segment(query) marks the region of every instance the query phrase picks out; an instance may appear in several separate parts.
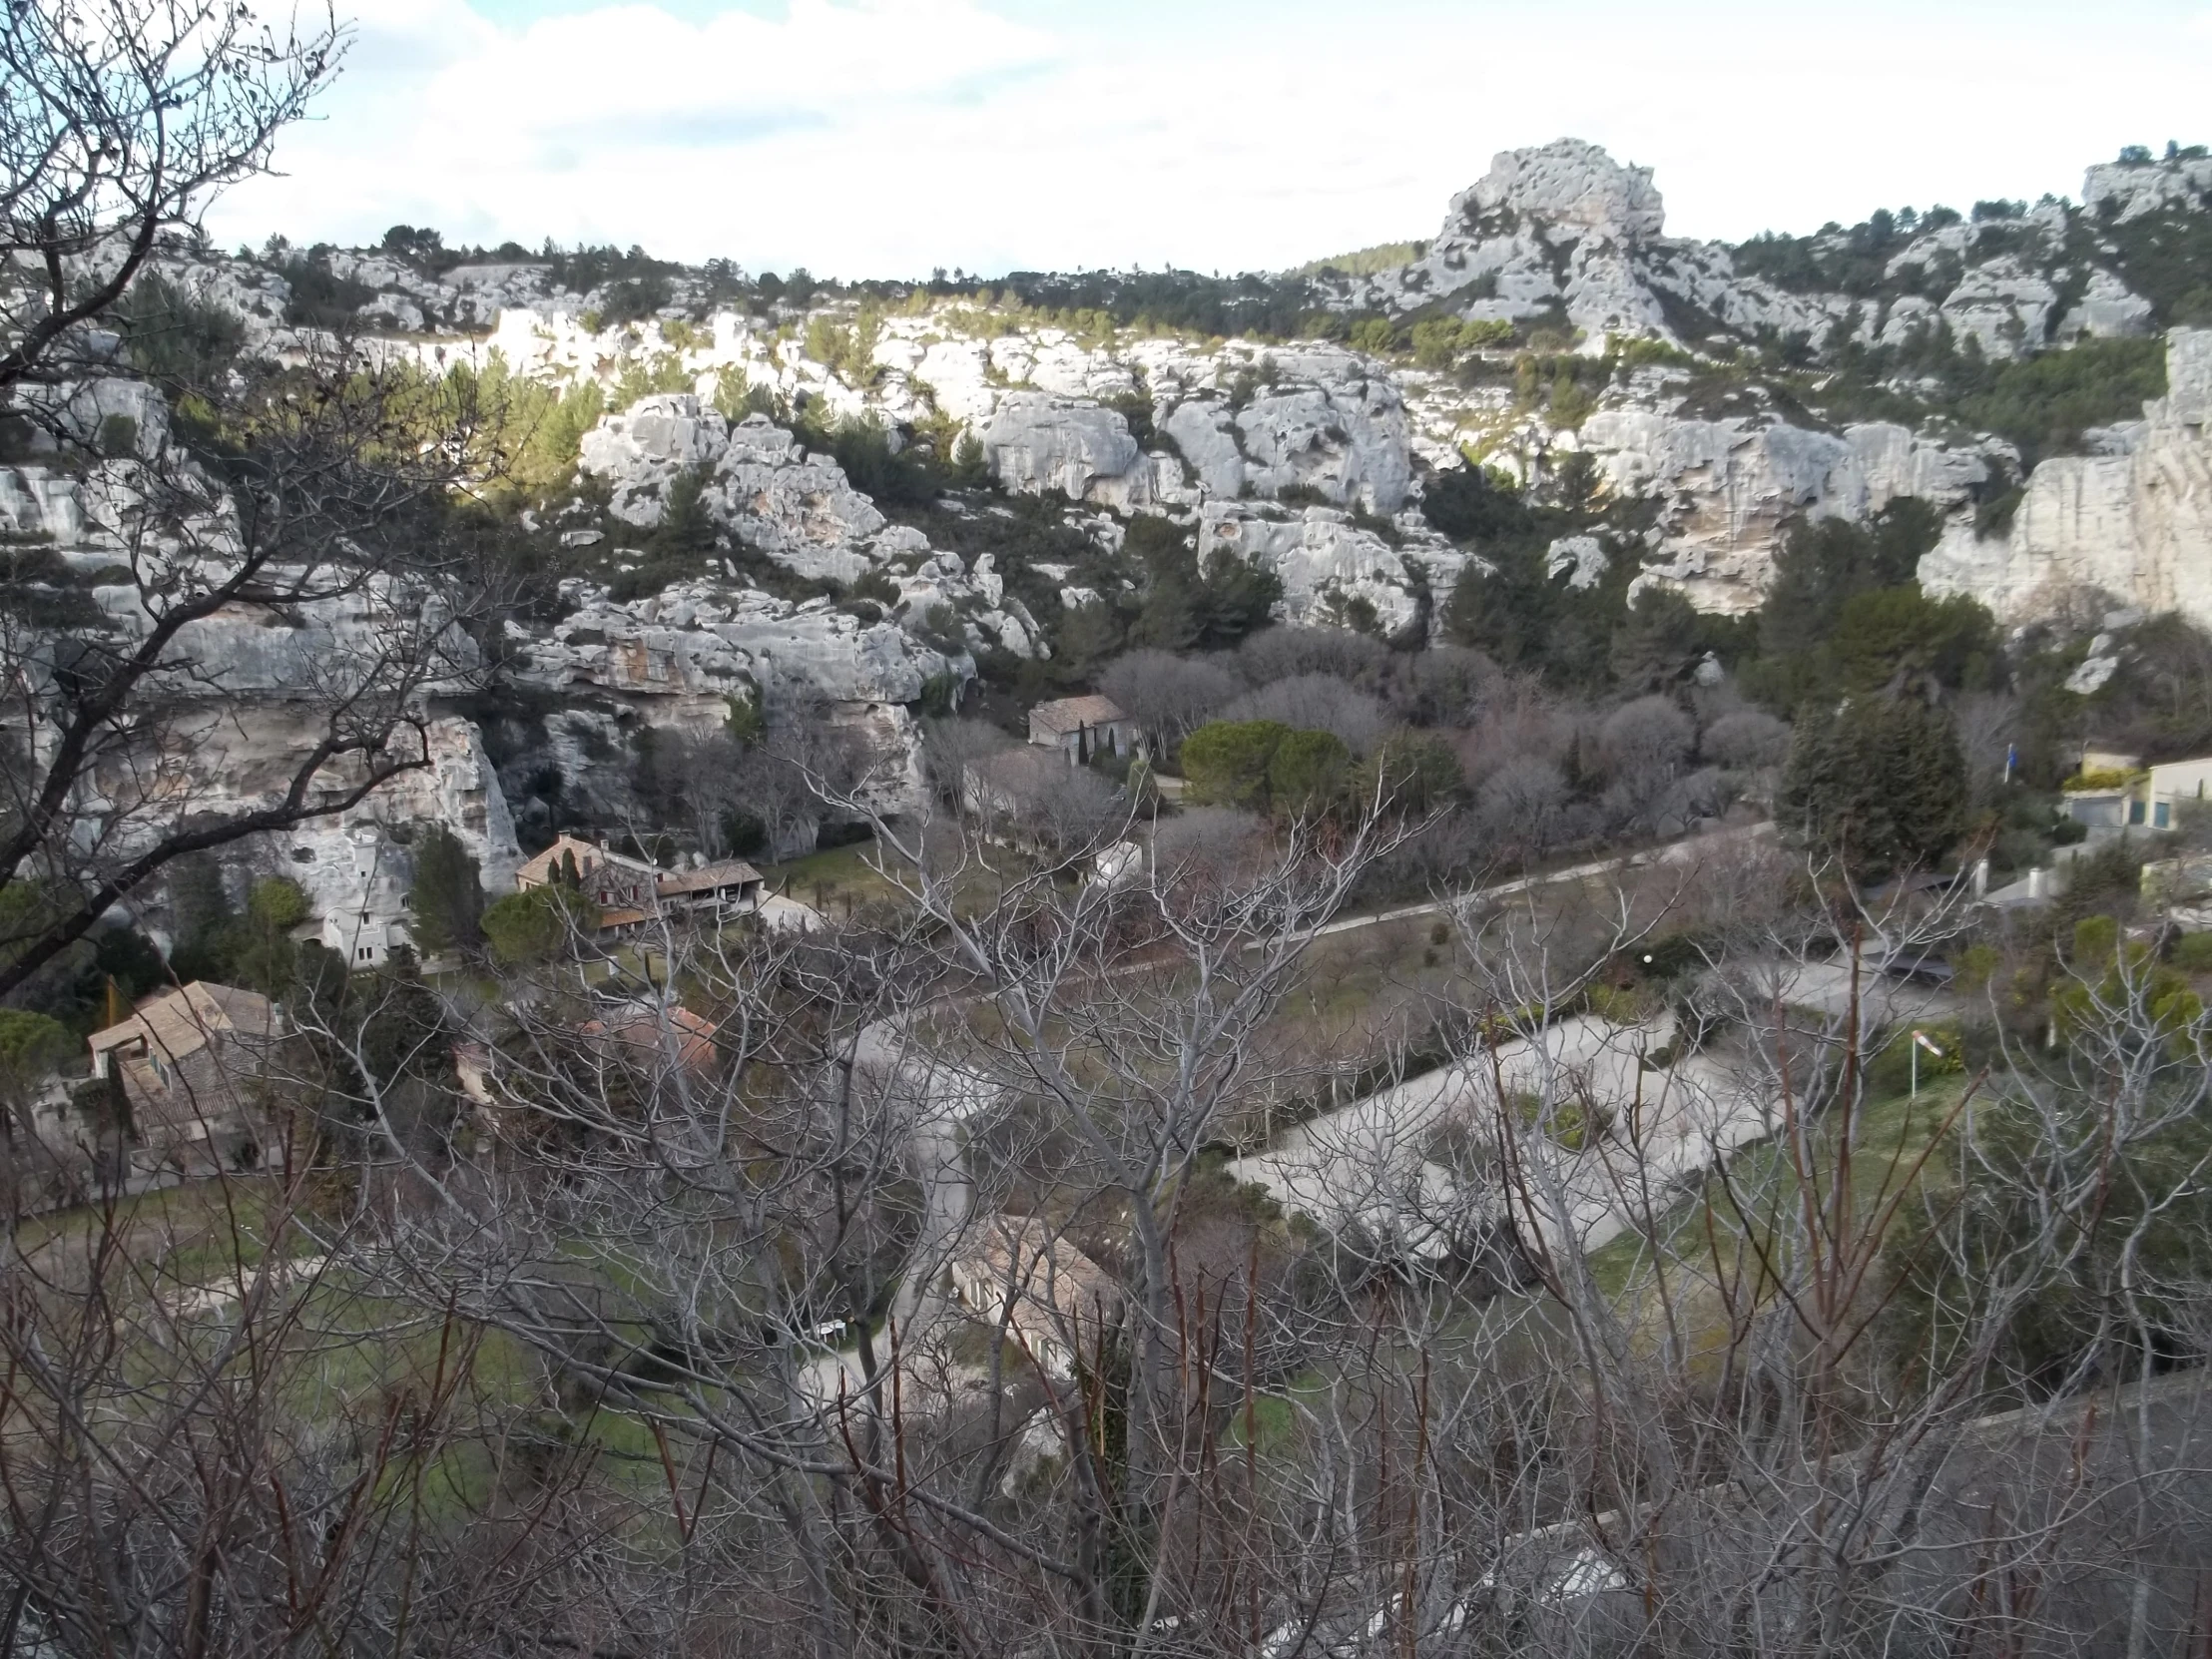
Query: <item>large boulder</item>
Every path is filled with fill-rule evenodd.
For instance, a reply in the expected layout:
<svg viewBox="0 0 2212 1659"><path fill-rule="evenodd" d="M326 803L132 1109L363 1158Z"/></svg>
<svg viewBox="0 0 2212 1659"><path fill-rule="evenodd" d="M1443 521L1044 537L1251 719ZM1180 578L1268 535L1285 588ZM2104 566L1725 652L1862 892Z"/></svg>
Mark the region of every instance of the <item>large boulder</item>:
<svg viewBox="0 0 2212 1659"><path fill-rule="evenodd" d="M1128 510L1149 503L1151 473L1122 413L1095 403L1040 392L1018 391L1005 395L981 437L990 469L1005 488L1027 494L1056 489L1074 500L1090 500Z"/></svg>
<svg viewBox="0 0 2212 1659"><path fill-rule="evenodd" d="M1456 581L1468 557L1434 534L1393 530L1397 545L1339 509L1316 506L1301 510L1254 502L1209 502L1201 509L1198 555L1202 564L1220 550L1273 572L1283 585L1278 618L1292 624L1340 627L1366 625L1388 637L1431 625L1437 607Z"/></svg>

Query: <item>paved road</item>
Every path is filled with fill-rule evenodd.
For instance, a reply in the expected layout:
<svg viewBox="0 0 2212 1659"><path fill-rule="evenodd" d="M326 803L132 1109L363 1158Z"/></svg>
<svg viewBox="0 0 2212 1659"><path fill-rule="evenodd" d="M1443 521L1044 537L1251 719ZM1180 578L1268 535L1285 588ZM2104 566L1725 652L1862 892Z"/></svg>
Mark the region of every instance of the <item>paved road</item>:
<svg viewBox="0 0 2212 1659"><path fill-rule="evenodd" d="M1653 864L1686 864L1731 844L1772 835L1775 827L1770 821L1711 831L1663 844L1658 847L1534 873L1474 889L1466 893L1433 899L1382 911L1340 918L1313 930L1307 937L1321 937L1391 922L1440 914L1468 901L1492 900Z"/></svg>
<svg viewBox="0 0 2212 1659"><path fill-rule="evenodd" d="M998 1099L997 1087L927 1051L902 1020L881 1020L864 1029L857 1042L854 1063L910 1097L915 1118L909 1142L914 1174L922 1186L926 1219L892 1309L908 1345L923 1347L948 1309L940 1279L971 1213L974 1188L959 1137L964 1123ZM1309 939L1440 913L1467 900L1495 899L1656 863L1685 863L1725 845L1770 833L1772 824L1758 824L1687 838L1664 846L1525 875L1454 896L1339 919L1312 931ZM808 1366L809 1385L823 1397L834 1396L840 1375L853 1386L849 1358L826 1354ZM1158 964L1143 961L1108 970L1115 976L1155 970ZM1274 1172L1288 1190L1300 1183L1287 1169ZM1375 1112L1374 1103L1357 1103L1349 1112Z"/></svg>

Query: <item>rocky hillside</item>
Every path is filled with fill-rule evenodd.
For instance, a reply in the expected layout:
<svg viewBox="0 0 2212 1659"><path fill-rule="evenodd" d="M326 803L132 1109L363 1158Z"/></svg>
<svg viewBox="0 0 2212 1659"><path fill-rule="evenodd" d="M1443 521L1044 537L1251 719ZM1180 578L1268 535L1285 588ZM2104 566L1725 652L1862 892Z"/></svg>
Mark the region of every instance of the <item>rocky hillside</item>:
<svg viewBox="0 0 2212 1659"><path fill-rule="evenodd" d="M1425 639L1460 573L1503 556L1480 522L1435 507L1471 467L1561 523L1544 568L1577 589L1626 566L1628 590L1672 585L1709 612L1755 607L1782 536L1800 519L1867 519L1900 499L1930 503L1945 523L1923 580L2024 623L2089 587L2118 604L2212 621L2212 162L2194 150L2091 167L2080 200L1882 213L1862 224L1726 247L1669 238L1654 174L1565 139L1500 155L1402 265L1352 259L1281 276L1021 275L998 281L836 284L597 251L449 253L433 234L397 228L379 251L171 249L139 287L115 350L159 374L241 353L289 362L346 333L395 369L501 387L519 467L506 507L539 575L496 655L499 691L441 704L454 775L404 812L469 824L488 871L560 822L619 824L639 811L616 755L646 731L710 734L735 719L807 717L866 730L893 798L918 787L914 711L982 676L1035 692L1081 682L1090 661L1128 641L1190 642L1264 617ZM92 566L107 552L91 501L118 480L17 448L0 458L0 527ZM242 698L281 704L281 679L239 640L207 646ZM155 432L167 415L150 390L110 415ZM1172 586L1192 601L1165 623L1154 601Z"/></svg>
<svg viewBox="0 0 2212 1659"><path fill-rule="evenodd" d="M1419 591L1466 555L1429 540L1417 512L1423 477L1473 458L1543 490L1571 454L1588 453L1606 491L1652 504L1642 564L1710 609L1754 605L1781 528L1802 514L1862 516L1903 495L1928 500L2000 547L2028 475L2047 455L2108 456L2163 388L2161 332L2212 316L2212 162L2193 151L2091 167L2080 204L1981 202L1971 211L1881 212L1862 225L1727 247L1669 238L1651 170L1618 165L1595 146L1568 140L1500 155L1408 265L1377 274L1236 278L1020 276L972 292L943 282L847 287L609 255L459 261L404 240L385 254L276 250L257 261L199 259L173 266L175 284L241 315L251 345L283 351L334 310L434 368L499 356L511 369L561 384L597 383L617 402L646 390L684 390L791 421L880 421L892 439L950 450L970 438L1004 491L1057 493L1120 518L1150 511L1204 526L1203 540L1281 564L1289 620L1373 605L1385 628L1411 620ZM1943 569L2013 615L2034 583L1994 573L1995 547L1953 543ZM2061 545L2053 569L2081 563Z"/></svg>

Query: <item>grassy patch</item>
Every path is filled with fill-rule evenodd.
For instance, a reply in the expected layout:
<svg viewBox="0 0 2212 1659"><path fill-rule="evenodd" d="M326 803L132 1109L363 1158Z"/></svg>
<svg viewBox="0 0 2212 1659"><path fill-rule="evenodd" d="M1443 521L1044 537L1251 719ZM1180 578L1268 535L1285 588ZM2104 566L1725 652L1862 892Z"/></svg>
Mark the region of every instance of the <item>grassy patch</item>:
<svg viewBox="0 0 2212 1659"><path fill-rule="evenodd" d="M1718 1345L1726 1330L1713 1276L1751 1270L1768 1243L1768 1217L1788 1227L1806 1202L1806 1182L1778 1141L1744 1148L1731 1160L1726 1183L1714 1175L1659 1222L1658 1252L1667 1270L1678 1313L1696 1348ZM1967 1080L1954 1074L1924 1085L1917 1098L1905 1090L1870 1100L1863 1106L1851 1148L1852 1215L1863 1228L1900 1194L1945 1178L1943 1155L1930 1148L1956 1111ZM1649 1239L1627 1232L1591 1253L1590 1266L1595 1285L1623 1314L1655 1335L1664 1313L1656 1293L1660 1266ZM1839 1163L1838 1120L1828 1116L1811 1135L1811 1185L1824 1207L1832 1205Z"/></svg>

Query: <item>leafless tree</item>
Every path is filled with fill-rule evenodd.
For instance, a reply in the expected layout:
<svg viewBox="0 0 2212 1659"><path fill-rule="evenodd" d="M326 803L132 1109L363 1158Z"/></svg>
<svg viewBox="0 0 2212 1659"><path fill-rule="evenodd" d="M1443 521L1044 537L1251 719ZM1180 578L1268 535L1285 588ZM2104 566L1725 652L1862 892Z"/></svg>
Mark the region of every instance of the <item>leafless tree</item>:
<svg viewBox="0 0 2212 1659"><path fill-rule="evenodd" d="M1693 721L1669 698L1651 695L1626 704L1607 717L1599 731L1598 760L1608 781L1603 804L1615 826L1632 833L1652 833L1669 827L1681 817L1681 803L1675 788L1696 737Z"/></svg>
<svg viewBox="0 0 2212 1659"><path fill-rule="evenodd" d="M1757 772L1777 768L1786 760L1791 732L1787 723L1757 710L1742 709L1718 717L1699 736L1699 754L1712 763L1738 772Z"/></svg>
<svg viewBox="0 0 2212 1659"><path fill-rule="evenodd" d="M487 1017L479 1102L442 1136L395 1078L407 1069L359 1017L316 1027L354 1118L327 1144L354 1148L299 1229L364 1304L529 1360L535 1447L579 1453L503 1490L542 1522L493 1573L472 1537L504 1509L423 1518L420 1556L435 1641L761 1654L1431 1655L2177 1651L2206 1534L2194 1374L2146 1375L2211 1329L2198 1248L2207 1023L2148 952L2086 934L2055 999L2058 1038L1901 1100L1884 1080L1911 1031L1966 1012L1899 971L1961 939L1959 899L1868 901L1759 836L1715 835L1680 856L1467 892L1399 928L1452 956L1424 1066L1385 1070L1373 1093L1321 1094L1286 1027L1340 969L1315 966L1316 933L1401 830L1169 821L1139 878L1079 881L949 828L875 816L884 903L861 926L797 935L660 918L617 952L513 980ZM868 814L864 768L824 809ZM482 1445L491 1423L455 1412L441 1432ZM481 1366L477 1410L514 1407ZM573 1572L549 1579L546 1550L573 1544ZM412 1023L427 1064L445 1033Z"/></svg>
<svg viewBox="0 0 2212 1659"><path fill-rule="evenodd" d="M1236 668L1253 687L1297 675L1322 674L1359 687L1378 681L1387 668L1392 654L1384 643L1367 635L1343 629L1275 627L1256 632L1241 644L1234 659Z"/></svg>
<svg viewBox="0 0 2212 1659"><path fill-rule="evenodd" d="M1518 756L1497 767L1481 785L1476 799L1479 822L1498 846L1523 859L1540 858L1558 843L1566 824L1569 796L1563 777L1555 765L1534 756Z"/></svg>
<svg viewBox="0 0 2212 1659"><path fill-rule="evenodd" d="M1299 675L1269 682L1222 709L1222 718L1237 720L1273 720L1299 730L1330 731L1356 754L1368 754L1391 728L1380 700L1326 675Z"/></svg>
<svg viewBox="0 0 2212 1659"><path fill-rule="evenodd" d="M18 573L0 610L0 669L6 687L5 758L0 767L0 893L13 891L0 994L21 984L176 859L351 808L399 775L434 763L430 694L467 689L479 661L470 627L487 605L484 575L454 550L443 526L449 492L468 476L476 411L455 387L428 396L409 378L378 373L341 352L300 369L246 365L207 408L221 429L188 444L171 431L161 396L135 384L133 451L110 457L99 449L97 382L28 404L69 477L83 525L72 548Z"/></svg>
<svg viewBox="0 0 2212 1659"><path fill-rule="evenodd" d="M116 306L168 231L197 231L200 216L224 187L267 168L275 139L335 76L345 41L329 10L311 7L273 27L242 6L195 0L19 0L0 19L0 393L25 380L85 372L82 328Z"/></svg>
<svg viewBox="0 0 2212 1659"><path fill-rule="evenodd" d="M1172 752L1191 731L1213 717L1244 690L1241 680L1214 661L1155 650L1130 651L1106 669L1098 687L1158 743Z"/></svg>
<svg viewBox="0 0 2212 1659"><path fill-rule="evenodd" d="M230 1177L136 1201L110 1186L94 1203L55 1217L9 1216L0 1277L0 1653L238 1655L416 1651L456 1655L502 1651L517 1624L558 1640L591 1630L594 1583L562 1580L579 1558L605 1546L617 1505L580 1495L587 1457L532 1438L529 1402L510 1393L487 1409L482 1331L372 1298L338 1266L348 1228L332 1170L312 1155L314 1099L293 1092L268 1113L270 1173ZM449 1478L464 1460L483 1476L457 1485ZM546 1533L565 1534L567 1550L546 1547Z"/></svg>

